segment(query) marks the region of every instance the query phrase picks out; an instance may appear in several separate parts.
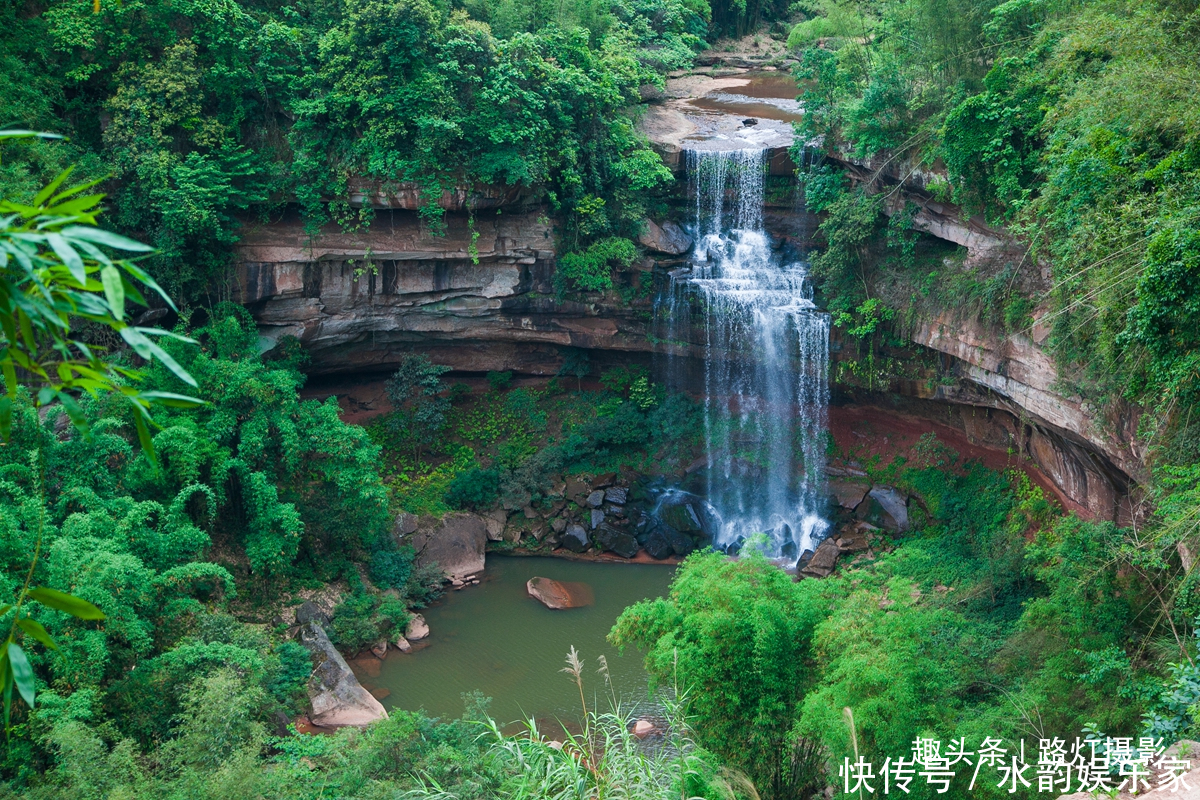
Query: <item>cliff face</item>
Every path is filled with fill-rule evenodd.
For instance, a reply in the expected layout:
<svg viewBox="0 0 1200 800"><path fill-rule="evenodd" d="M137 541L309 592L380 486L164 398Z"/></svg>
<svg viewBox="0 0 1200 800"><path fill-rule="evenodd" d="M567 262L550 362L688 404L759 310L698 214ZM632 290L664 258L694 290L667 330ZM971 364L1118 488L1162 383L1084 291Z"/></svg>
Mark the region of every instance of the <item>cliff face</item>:
<svg viewBox="0 0 1200 800"><path fill-rule="evenodd" d="M421 351L459 371L513 370L528 375L553 375L561 368L566 348L586 348L596 359L649 361L650 354L667 348L653 337L650 280L683 263L679 257L649 258L618 278L626 292L588 295L581 301L557 301L553 285L555 233L544 209L521 204L518 192L485 197L499 207L477 212L473 223L449 201L444 235L435 235L399 195L363 191L359 199L380 209L368 229L348 233L332 225L309 238L298 219L288 219L247 231L238 247L234 298L248 306L259 322L265 350L285 335L298 336L311 354L311 371L325 375L390 371L408 352ZM1047 326L1035 326L1031 335L1000 336L949 309L919 321L911 333L912 350L940 354L940 374L955 380L898 381L865 402L893 405L896 394L906 399L910 413L956 427L971 441L1016 455L1036 464L1073 508L1102 518L1128 519L1133 513L1128 497L1144 474L1144 452L1136 437L1137 410L1116 405L1105 412L1059 391L1057 366L1043 348ZM887 192L886 212L895 213L907 203L916 204L915 227L967 249L969 263L1024 260L1024 246L978 219L965 219L958 208L934 201L924 187L929 177L913 165L861 163L845 156L841 163L854 180ZM811 249L817 219L790 201L766 209L767 230L801 252ZM772 172L791 172L786 143L775 143L771 155ZM693 356L700 375L702 347L671 345L673 354ZM1025 279L1035 284L1046 280L1040 266L1024 265ZM854 400L864 402L863 392L853 390Z"/></svg>
<svg viewBox="0 0 1200 800"><path fill-rule="evenodd" d="M553 226L540 209L480 213L472 226L464 214L447 214L445 235L434 235L414 211L380 211L368 229L349 233L332 226L309 238L298 220L287 220L248 231L238 246L234 298L251 308L268 349L285 334L299 337L312 356L312 372L322 374L392 369L414 348L434 354L439 361L463 371L514 370L530 374L554 374L561 362L561 347L613 350L648 349L645 323L627 306L553 300Z"/></svg>

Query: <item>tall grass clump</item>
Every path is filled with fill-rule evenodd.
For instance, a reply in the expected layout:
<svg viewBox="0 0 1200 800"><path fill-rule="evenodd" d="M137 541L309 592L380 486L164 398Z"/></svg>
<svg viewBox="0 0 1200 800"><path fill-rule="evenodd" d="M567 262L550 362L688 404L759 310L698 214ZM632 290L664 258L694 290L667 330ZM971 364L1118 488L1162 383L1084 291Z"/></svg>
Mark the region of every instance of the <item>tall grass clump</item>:
<svg viewBox="0 0 1200 800"><path fill-rule="evenodd" d="M584 661L572 646L564 670L579 689L583 706L582 731L575 733L564 724L556 739L541 730L535 718L525 720L517 734L506 734L490 716L481 722L480 740L488 742L484 757L495 780L493 796L536 800L760 800L748 778L720 766L714 757L693 741L684 711L685 699L677 690L661 698L663 718L657 722L655 732L643 739L632 733L637 716L622 706L609 681L607 664L601 655L599 672L605 679L610 707L609 711L587 710L584 689ZM428 775L420 775L421 786L402 796L416 800L466 800L459 792L446 790Z"/></svg>

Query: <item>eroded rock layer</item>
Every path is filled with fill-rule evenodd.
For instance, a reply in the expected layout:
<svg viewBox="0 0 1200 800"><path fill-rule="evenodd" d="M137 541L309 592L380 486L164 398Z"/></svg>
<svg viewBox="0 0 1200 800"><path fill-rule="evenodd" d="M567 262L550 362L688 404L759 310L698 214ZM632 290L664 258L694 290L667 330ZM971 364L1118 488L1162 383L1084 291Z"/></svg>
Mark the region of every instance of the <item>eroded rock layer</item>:
<svg viewBox="0 0 1200 800"><path fill-rule="evenodd" d="M366 230L346 233L333 225L310 237L298 220L287 220L249 230L238 247L234 298L251 308L259 324L265 350L287 334L300 338L312 357L311 370L321 374L393 369L406 353L418 348L460 371L514 370L529 374L553 374L561 363L561 348L647 349L645 324L628 309L610 308L597 303L557 302L553 294L553 228L541 209L496 214L483 213L471 223L465 214L447 214L445 235L435 235L414 211L381 211Z"/></svg>
<svg viewBox="0 0 1200 800"><path fill-rule="evenodd" d="M395 368L407 352L421 351L461 372L512 370L520 374L548 376L559 372L567 347L590 350L594 362L635 356L650 364L651 354L669 347L678 354L697 356L697 376L703 373L700 347L657 341L652 335L649 293L629 303L613 295L585 295L584 301L556 299L554 283L554 229L541 208L516 208L478 214L472 223L464 213L447 213L445 234L436 236L411 210L381 211L367 229L349 233L332 226L311 237L296 218L248 230L239 246L234 297L248 306L259 322L264 349L271 349L285 334L298 337L310 354L314 374L384 373ZM943 375L954 375L955 381L895 381L875 401L857 392L855 402L889 402L886 396L910 397L910 411L953 424L974 441L1013 452L1037 465L1074 508L1104 518L1126 518L1130 512L1126 497L1142 475L1143 452L1135 436L1137 417L1131 409L1117 409L1105 415L1079 398L1060 394L1056 366L1042 346L1046 334L1037 325L1029 335L999 336L949 313L919 321L910 335L914 346L940 354ZM1014 250L1010 242L927 202L921 224L930 233L969 248L973 258L1008 258ZM816 218L799 208L774 203L764 218L767 232L799 254L811 248ZM623 285L634 288L683 263L678 256L663 253L618 276Z"/></svg>

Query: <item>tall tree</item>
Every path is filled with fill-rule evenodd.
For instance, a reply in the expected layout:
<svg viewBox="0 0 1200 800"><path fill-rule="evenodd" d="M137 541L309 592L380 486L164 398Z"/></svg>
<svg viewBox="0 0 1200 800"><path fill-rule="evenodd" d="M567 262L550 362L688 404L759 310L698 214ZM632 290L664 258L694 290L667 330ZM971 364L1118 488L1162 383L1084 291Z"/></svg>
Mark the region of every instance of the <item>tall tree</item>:
<svg viewBox="0 0 1200 800"><path fill-rule="evenodd" d="M446 425L446 413L450 406L450 401L440 395L446 388L440 377L451 368L432 363L427 355L406 355L399 368L386 385L386 393L396 412L396 422L402 433L412 445L414 462L419 462L421 450L431 444Z"/></svg>

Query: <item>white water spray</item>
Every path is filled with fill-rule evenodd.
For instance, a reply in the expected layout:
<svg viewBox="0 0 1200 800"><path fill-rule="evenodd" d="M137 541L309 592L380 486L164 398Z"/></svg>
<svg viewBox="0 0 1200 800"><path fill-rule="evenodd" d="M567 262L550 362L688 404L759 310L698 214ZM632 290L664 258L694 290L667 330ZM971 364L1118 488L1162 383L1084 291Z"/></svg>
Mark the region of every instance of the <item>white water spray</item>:
<svg viewBox="0 0 1200 800"><path fill-rule="evenodd" d="M829 525L820 514L823 497L828 395L829 316L815 308L804 263L781 264L763 229L763 188L766 152L760 148L722 151L686 150L686 163L694 205L692 221L696 242L691 268L674 274L670 291L657 308L668 340L678 342L694 322L705 330L705 435L709 461L707 498L715 524L714 545L735 549L756 534L767 534L766 555L794 561L806 550L813 549Z"/></svg>

